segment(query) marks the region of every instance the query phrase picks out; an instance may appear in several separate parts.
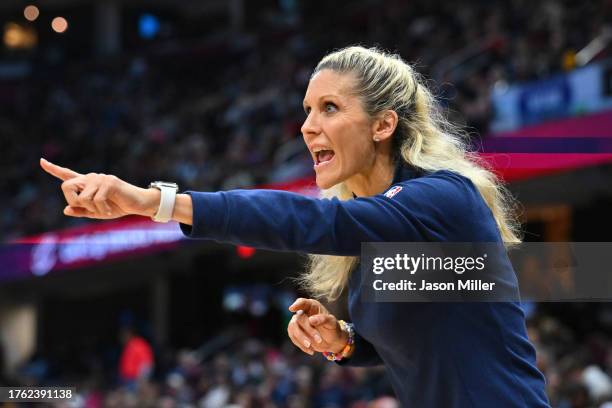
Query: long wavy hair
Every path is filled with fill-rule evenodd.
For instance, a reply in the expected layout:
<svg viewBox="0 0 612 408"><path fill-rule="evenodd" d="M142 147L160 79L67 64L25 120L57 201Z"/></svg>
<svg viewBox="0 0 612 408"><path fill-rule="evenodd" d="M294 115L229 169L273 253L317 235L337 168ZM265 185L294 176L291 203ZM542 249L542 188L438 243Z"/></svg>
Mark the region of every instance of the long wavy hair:
<svg viewBox="0 0 612 408"><path fill-rule="evenodd" d="M387 53L377 48L366 48L359 46L351 46L328 54L318 63L311 77L323 70L328 69L340 74L350 74L356 79L353 93L360 98L365 112L372 118L386 110L394 110L398 115L398 123L392 141L392 151L396 158L425 171L450 170L469 178L477 188L492 212L504 244L508 247L520 243L520 226L516 217L516 202L505 187L484 161L468 149L469 133L448 121L439 109L432 94L428 89L423 78L397 54ZM315 297L332 301L338 298L346 286L351 272L359 261L358 257L319 255L310 255L305 272L299 279L301 286ZM352 193L343 182L321 192L323 197L348 200L353 198Z"/></svg>

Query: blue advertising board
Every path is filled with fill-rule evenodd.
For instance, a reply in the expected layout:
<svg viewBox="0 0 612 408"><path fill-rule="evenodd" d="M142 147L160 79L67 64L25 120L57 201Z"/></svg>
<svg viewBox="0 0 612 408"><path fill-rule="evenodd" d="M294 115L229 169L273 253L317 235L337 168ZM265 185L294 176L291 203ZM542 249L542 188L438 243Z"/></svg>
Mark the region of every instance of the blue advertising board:
<svg viewBox="0 0 612 408"><path fill-rule="evenodd" d="M562 118L612 109L612 61L605 61L578 69L566 74L562 74L538 81L515 85L510 87L495 87L492 93L492 103L495 114L490 129L493 133L512 131L525 126Z"/></svg>

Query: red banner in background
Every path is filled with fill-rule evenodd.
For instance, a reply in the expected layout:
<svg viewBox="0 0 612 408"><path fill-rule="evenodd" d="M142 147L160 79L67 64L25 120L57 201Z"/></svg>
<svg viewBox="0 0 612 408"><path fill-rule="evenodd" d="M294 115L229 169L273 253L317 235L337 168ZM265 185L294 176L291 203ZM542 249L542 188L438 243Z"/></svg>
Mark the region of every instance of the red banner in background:
<svg viewBox="0 0 612 408"><path fill-rule="evenodd" d="M515 131L495 134L487 136L482 143L480 156L486 160L503 180L510 182L528 179L591 166L599 165L612 162L612 110L599 113L562 119L551 122L525 127Z"/></svg>
<svg viewBox="0 0 612 408"><path fill-rule="evenodd" d="M118 259L128 255L139 255L170 248L176 246L184 236L175 223L162 224L153 222L145 218L136 216L110 221L96 221L77 227L19 239L4 245L0 254L0 261L3 266L0 270L0 280L4 280L32 276L43 276L53 271L85 267L96 263Z"/></svg>

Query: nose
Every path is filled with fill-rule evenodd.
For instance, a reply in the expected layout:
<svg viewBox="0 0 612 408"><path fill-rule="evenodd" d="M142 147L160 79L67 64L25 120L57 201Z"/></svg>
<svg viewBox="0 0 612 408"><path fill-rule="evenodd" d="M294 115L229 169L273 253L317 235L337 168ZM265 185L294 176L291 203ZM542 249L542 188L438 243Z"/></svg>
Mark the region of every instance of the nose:
<svg viewBox="0 0 612 408"><path fill-rule="evenodd" d="M301 128L301 131L304 139L306 140L310 137L318 135L321 131L321 128L315 113L311 111L308 115L303 124Z"/></svg>

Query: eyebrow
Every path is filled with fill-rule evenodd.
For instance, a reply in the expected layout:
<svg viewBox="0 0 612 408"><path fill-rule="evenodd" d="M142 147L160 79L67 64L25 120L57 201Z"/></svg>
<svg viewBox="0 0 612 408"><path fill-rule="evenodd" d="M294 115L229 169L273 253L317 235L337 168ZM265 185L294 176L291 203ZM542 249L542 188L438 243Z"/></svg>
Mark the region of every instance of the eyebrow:
<svg viewBox="0 0 612 408"><path fill-rule="evenodd" d="M332 97L334 98L338 98L338 96L333 94L327 94L319 97L319 100L326 98ZM306 101L304 98L302 105L304 106L306 105Z"/></svg>

